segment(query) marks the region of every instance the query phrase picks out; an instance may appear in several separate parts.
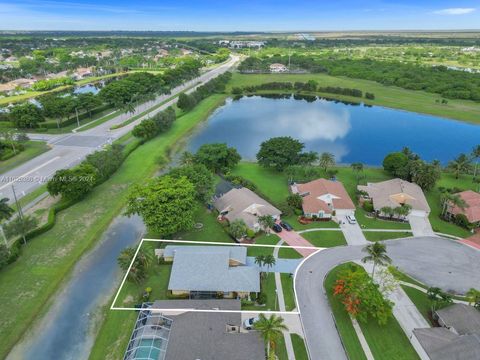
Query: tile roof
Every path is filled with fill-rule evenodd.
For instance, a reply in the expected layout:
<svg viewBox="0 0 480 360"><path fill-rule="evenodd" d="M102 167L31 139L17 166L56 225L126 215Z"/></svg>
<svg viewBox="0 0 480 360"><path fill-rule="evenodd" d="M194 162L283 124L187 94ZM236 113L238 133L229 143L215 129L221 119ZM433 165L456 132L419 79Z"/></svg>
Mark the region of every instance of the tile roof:
<svg viewBox="0 0 480 360"><path fill-rule="evenodd" d="M465 215L470 223L480 222L480 193L475 192L471 190L467 190L456 194L466 202L467 206L464 210L455 205L454 205L448 210L454 214L459 214L461 213Z"/></svg>
<svg viewBox="0 0 480 360"><path fill-rule="evenodd" d="M304 184L294 184L291 188L293 193L299 193L303 198L303 205L302 205L304 213L317 213L322 210L327 213L331 213L335 209L346 210L355 209L355 206L349 196L342 183L337 181L333 181L321 178Z"/></svg>
<svg viewBox="0 0 480 360"><path fill-rule="evenodd" d="M366 185L361 185L357 186L358 190L367 192L373 203L374 209L378 211L383 207L390 207L394 208L402 205L403 204L408 204L412 206L412 210L418 210L430 213L430 208L422 190L418 185L398 178L389 180L376 183L369 183Z"/></svg>
<svg viewBox="0 0 480 360"><path fill-rule="evenodd" d="M281 211L276 208L265 200L252 191L246 188L233 188L222 196L215 200L214 205L217 210L221 213L227 212L225 216L230 222L241 218L249 228L253 229L258 222L258 217L264 215L280 216Z"/></svg>

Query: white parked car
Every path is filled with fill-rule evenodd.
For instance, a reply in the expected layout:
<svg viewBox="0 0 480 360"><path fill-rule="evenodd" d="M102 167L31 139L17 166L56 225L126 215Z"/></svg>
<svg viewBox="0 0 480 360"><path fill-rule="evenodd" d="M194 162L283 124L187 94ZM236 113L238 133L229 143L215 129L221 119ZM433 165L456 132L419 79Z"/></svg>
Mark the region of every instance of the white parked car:
<svg viewBox="0 0 480 360"><path fill-rule="evenodd" d="M346 217L347 221L351 224L356 224L357 222L354 216L352 215L347 215Z"/></svg>
<svg viewBox="0 0 480 360"><path fill-rule="evenodd" d="M246 330L252 330L255 322L256 322L260 319L257 317L253 317L255 318L250 318L245 320L243 325Z"/></svg>

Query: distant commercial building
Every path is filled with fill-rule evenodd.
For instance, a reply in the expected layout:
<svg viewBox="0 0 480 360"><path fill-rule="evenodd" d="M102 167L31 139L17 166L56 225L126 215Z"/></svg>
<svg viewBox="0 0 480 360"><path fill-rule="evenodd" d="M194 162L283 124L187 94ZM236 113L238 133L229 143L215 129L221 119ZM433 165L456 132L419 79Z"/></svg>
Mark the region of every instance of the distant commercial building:
<svg viewBox="0 0 480 360"><path fill-rule="evenodd" d="M288 72L288 67L283 64L278 63L274 63L269 66L269 68L270 72L275 73L279 73Z"/></svg>

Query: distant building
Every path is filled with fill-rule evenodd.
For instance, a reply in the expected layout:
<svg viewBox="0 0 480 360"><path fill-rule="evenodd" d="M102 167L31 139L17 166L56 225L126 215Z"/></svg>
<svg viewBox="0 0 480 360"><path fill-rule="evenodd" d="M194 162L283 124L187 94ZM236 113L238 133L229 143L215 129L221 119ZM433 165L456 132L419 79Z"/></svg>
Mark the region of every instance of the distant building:
<svg viewBox="0 0 480 360"><path fill-rule="evenodd" d="M265 360L265 345L258 331L242 331L242 324L241 305L239 300L207 300L197 301L193 304L189 301L175 300L177 301L157 301L152 304L144 304L139 312L133 332L123 359L128 360L144 359L157 360L193 360L197 359L260 360ZM229 310L237 312L196 312L181 310L173 315L168 315L161 309L188 309L193 308L197 309L214 310Z"/></svg>
<svg viewBox="0 0 480 360"><path fill-rule="evenodd" d="M257 48L257 49L261 48L265 46L265 42L261 41L230 41L229 46L229 47L233 49L250 48Z"/></svg>
<svg viewBox="0 0 480 360"><path fill-rule="evenodd" d="M315 36L314 36L310 34L301 33L296 35L297 39L302 40L310 41L314 41L316 40Z"/></svg>
<svg viewBox="0 0 480 360"><path fill-rule="evenodd" d="M480 193L471 190L467 190L456 194L464 201L466 205L463 209L453 204L449 204L447 211L447 216L452 218L459 214L463 214L468 219L469 223L475 226L480 227Z"/></svg>
<svg viewBox="0 0 480 360"><path fill-rule="evenodd" d="M275 73L279 73L288 72L288 67L283 64L278 63L274 63L269 66L270 72Z"/></svg>
<svg viewBox="0 0 480 360"><path fill-rule="evenodd" d="M231 246L179 246L167 245L164 250L157 249L156 254L168 262L173 262L168 288L173 294L179 296L186 295L191 298L204 298L208 297L215 298L219 295L225 298L248 298L251 292L260 293L260 275L257 267L247 265L247 247Z"/></svg>
<svg viewBox="0 0 480 360"><path fill-rule="evenodd" d="M333 181L321 178L304 184L292 184L291 189L292 193L301 195L303 199L302 207L305 217L332 218L334 211L338 217L338 215L353 215L355 210L355 206L349 196L342 183L338 181Z"/></svg>
<svg viewBox="0 0 480 360"><path fill-rule="evenodd" d="M436 311L434 315L441 327L414 329L413 333L431 360L473 360L480 359L480 311L471 306L463 304L454 304Z"/></svg>
<svg viewBox="0 0 480 360"><path fill-rule="evenodd" d="M76 69L72 76L73 76L74 79L77 80L83 79L88 77L93 76L93 67L81 67Z"/></svg>

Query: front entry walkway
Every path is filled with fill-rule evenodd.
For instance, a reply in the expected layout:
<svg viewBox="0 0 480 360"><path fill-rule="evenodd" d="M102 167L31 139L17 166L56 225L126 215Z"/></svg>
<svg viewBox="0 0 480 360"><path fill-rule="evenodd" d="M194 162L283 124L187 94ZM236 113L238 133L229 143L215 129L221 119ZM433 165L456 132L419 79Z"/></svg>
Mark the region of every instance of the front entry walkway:
<svg viewBox="0 0 480 360"><path fill-rule="evenodd" d="M283 230L277 234L282 240L290 246L296 248L294 249L304 257L306 257L316 252L318 249L314 247L311 243L301 236L300 234L293 230L289 231ZM308 249L308 247L312 247L315 249Z"/></svg>

